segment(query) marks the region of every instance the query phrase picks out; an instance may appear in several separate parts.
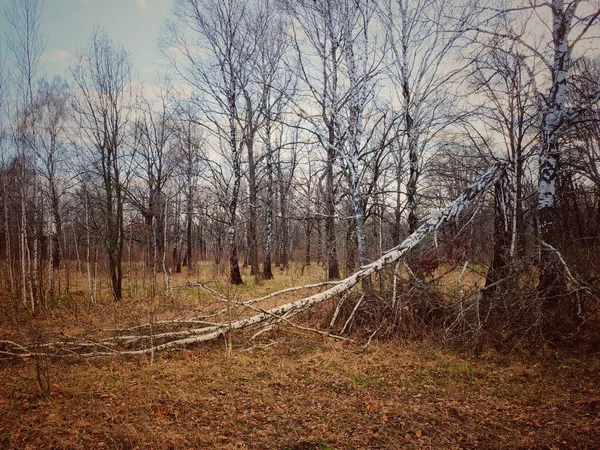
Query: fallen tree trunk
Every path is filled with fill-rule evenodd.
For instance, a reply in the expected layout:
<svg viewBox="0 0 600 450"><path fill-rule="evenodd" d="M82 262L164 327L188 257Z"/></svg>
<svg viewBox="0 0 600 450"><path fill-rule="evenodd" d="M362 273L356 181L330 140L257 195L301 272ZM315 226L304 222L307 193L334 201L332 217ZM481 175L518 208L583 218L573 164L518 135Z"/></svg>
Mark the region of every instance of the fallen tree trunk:
<svg viewBox="0 0 600 450"><path fill-rule="evenodd" d="M505 169L504 164L498 164L487 170L482 177L473 183L453 202L447 207L439 211L433 211L428 220L397 246L387 252L379 259L361 268L356 272L327 290L322 292L269 310L261 314L239 322L248 322L248 325L257 324L274 316L280 316L294 314L330 299L352 288L362 280L378 272L388 265L396 262L419 243L428 235L437 230L445 222L455 220L462 211L480 194L496 183Z"/></svg>
<svg viewBox="0 0 600 450"><path fill-rule="evenodd" d="M338 281L329 289L295 301L266 310L258 309L262 312L250 317L226 323L216 323L200 328L154 336L144 336L143 338L150 341L159 336L172 337L172 340L145 348L122 350L118 345L137 337L132 336L103 339L102 341L81 343L79 348L88 350L79 353L77 343L70 343L62 349L60 343L45 344L46 348L51 347L56 349L56 353L40 352L39 346L34 352L22 345L9 341L0 341L4 348L0 350L0 355L24 357L44 354L62 356L77 354L84 357L92 357L147 354L157 351L213 340L231 331L257 325L272 326L273 322L288 321L290 317L346 292L368 277L380 271L385 267L398 261L409 251L422 241L425 237L439 229L446 222L455 220L462 211L479 195L495 184L500 178L505 170L505 165L499 164L488 169L478 180L473 183L454 201L446 208L431 213L429 219L397 246L387 252L379 259L362 267L356 272L345 279ZM275 295L271 294L261 298L242 302L231 301L232 305L247 306ZM294 287L279 292L275 294L296 290L303 287ZM222 301L229 301L215 292L215 297ZM96 344L99 351L88 351ZM322 283L313 287L322 287Z"/></svg>

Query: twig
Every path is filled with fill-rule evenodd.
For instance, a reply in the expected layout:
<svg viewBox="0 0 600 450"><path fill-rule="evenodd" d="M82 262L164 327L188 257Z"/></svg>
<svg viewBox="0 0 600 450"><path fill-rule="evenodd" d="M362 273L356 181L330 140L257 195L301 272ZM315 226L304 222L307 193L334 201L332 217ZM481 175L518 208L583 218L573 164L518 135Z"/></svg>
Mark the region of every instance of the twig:
<svg viewBox="0 0 600 450"><path fill-rule="evenodd" d="M361 304L366 294L362 294L351 313L349 317L345 323L340 333L341 334L343 334L350 323L354 317L355 314L357 310Z"/></svg>

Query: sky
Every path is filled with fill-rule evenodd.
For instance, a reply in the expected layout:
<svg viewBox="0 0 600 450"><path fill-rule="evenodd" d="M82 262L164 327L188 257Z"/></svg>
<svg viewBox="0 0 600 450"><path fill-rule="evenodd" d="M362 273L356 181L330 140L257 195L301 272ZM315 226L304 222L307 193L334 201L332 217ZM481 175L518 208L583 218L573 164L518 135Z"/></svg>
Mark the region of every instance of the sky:
<svg viewBox="0 0 600 450"><path fill-rule="evenodd" d="M156 82L164 70L164 64L157 48L157 40L161 33L164 22L171 10L173 0L45 0L41 16L41 28L47 43L42 60L42 71L49 80L58 75L67 76L69 66L86 47L96 26L103 27L114 42L124 47L131 55L135 79L148 83ZM0 0L0 30L6 30L6 21L4 17L4 8L10 4L11 0ZM4 40L3 32L0 32L0 39ZM2 45L5 51L7 45Z"/></svg>

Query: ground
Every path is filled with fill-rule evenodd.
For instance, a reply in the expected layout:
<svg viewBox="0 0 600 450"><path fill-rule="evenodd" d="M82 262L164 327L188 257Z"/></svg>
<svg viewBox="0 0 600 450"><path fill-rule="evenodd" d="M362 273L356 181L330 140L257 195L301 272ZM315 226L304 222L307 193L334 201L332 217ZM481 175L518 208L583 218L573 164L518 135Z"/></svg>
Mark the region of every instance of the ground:
<svg viewBox="0 0 600 450"><path fill-rule="evenodd" d="M26 359L0 361L0 448L13 449L291 449L400 449L423 448L450 449L471 448L600 449L600 354L563 349L515 350L508 355L489 351L476 356L446 349L431 339L410 343L400 337L383 342L342 342L285 325L249 343L250 332L234 334L230 351L222 340L185 349L132 358L44 360ZM66 331L86 327L97 313L133 307L131 301L118 306L96 305L73 311L73 307L41 317L42 325L55 330L61 325ZM42 395L36 378L49 375L51 394ZM18 334L6 319L2 323L1 335L14 337ZM255 285L255 290L267 289L263 283Z"/></svg>

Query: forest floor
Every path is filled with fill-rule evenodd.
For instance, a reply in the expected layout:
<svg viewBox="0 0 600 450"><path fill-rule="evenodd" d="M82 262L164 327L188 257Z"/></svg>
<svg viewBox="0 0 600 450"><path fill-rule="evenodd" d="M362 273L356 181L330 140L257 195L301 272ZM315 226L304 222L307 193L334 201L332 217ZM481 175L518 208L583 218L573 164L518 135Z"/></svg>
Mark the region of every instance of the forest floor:
<svg viewBox="0 0 600 450"><path fill-rule="evenodd" d="M320 335L285 325L250 342L251 333L234 332L230 349L221 340L184 349L137 357L47 359L26 358L0 360L0 449L286 449L293 450L354 449L469 448L600 449L600 353L543 349L532 353L524 348L505 354L488 351L476 356L443 348L431 339L415 343L399 339L368 344L336 341ZM27 321L22 317L18 323L5 305L0 313L0 340L52 333L74 334L96 327L122 326L146 319L151 312L159 317L176 317L200 300L201 293L194 290L189 299L165 303L155 299L137 300L130 298L116 305L107 301L92 305L60 305ZM276 274L276 281L254 283L251 279L235 294L245 299L295 284L318 281L317 267L310 274L294 269ZM43 394L38 385L48 377L51 393ZM176 284L189 280L189 276L176 280Z"/></svg>

